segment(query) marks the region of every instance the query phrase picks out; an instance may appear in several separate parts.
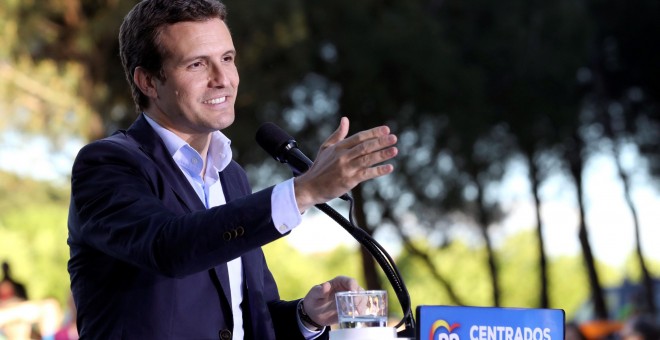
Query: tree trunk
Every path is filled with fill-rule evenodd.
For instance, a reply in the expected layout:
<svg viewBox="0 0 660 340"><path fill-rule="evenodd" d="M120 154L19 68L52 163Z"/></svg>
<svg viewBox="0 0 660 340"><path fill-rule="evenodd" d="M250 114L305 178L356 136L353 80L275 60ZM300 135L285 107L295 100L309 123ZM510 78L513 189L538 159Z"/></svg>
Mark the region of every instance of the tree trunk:
<svg viewBox="0 0 660 340"><path fill-rule="evenodd" d="M642 275L642 282L644 287L647 306L641 306L647 310L643 311L649 313L652 315L656 315L657 311L657 307L655 303L655 297L653 280L646 265L641 246L640 228L637 210L630 194L630 182L629 177L625 170L624 170L619 157L620 153L619 148L615 140L612 140L615 163L617 168L618 175L623 185L624 191L624 197L632 215L634 226L636 255L638 260Z"/></svg>
<svg viewBox="0 0 660 340"><path fill-rule="evenodd" d="M379 276L375 259L373 257L365 247L361 246L360 250L362 261L363 273L366 286L365 288L369 290L378 290L383 289L382 283ZM360 185L352 191L355 206L354 213L355 221L359 227L366 231L369 235L373 236L374 230L366 225L366 215L364 209L364 198L362 192L362 186Z"/></svg>
<svg viewBox="0 0 660 340"><path fill-rule="evenodd" d="M579 238L588 275L589 282L591 290L595 318L603 320L608 319L608 315L607 306L605 301L595 265L595 261L589 241L588 233L585 220L585 216L583 187L582 171L583 173L583 160L582 156L583 148L583 142L579 136L573 137L574 144L568 155L570 172L575 182L579 212Z"/></svg>
<svg viewBox="0 0 660 340"><path fill-rule="evenodd" d="M478 223L483 236L487 252L488 260L488 266L491 277L491 283L493 298L493 306L500 307L500 294L498 274L494 251L492 247L492 243L488 233L488 229L490 222L489 213L484 201L482 184L477 179L478 195Z"/></svg>
<svg viewBox="0 0 660 340"><path fill-rule="evenodd" d="M532 193L535 205L536 225L536 232L538 241L539 253L540 296L539 307L542 308L549 308L549 296L548 289L549 283L547 259L546 257L543 233L543 225L541 215L540 187L539 170L534 160L532 152L524 154L527 158L529 169L529 177L532 188Z"/></svg>
<svg viewBox="0 0 660 340"><path fill-rule="evenodd" d="M429 253L422 250L415 246L403 232L401 229L397 228L397 230L404 243L404 246L412 256L415 256L422 260L433 276L446 291L452 304L457 305L464 305L463 301L457 294L452 285L439 270L433 261Z"/></svg>

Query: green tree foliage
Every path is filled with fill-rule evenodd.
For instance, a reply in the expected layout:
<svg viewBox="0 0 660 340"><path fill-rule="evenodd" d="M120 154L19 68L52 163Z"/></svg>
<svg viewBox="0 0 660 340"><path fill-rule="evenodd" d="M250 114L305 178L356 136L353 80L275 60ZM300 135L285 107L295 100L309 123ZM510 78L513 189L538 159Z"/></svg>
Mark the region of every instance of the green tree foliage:
<svg viewBox="0 0 660 340"><path fill-rule="evenodd" d="M298 251L284 240L280 240L267 245L264 249L269 266L277 282L281 297L285 299L295 299L303 297L309 290L313 286L329 280L339 275L345 275L358 278L361 270L355 250L342 246L326 253L319 253L305 254Z"/></svg>
<svg viewBox="0 0 660 340"><path fill-rule="evenodd" d="M283 298L299 298L305 295L310 287L337 275L348 275L356 277L360 283L365 284L360 277L360 260L353 248L342 246L326 253L301 254L283 239L264 247L269 265L277 281ZM485 267L486 250L483 246L458 241L440 249L431 247L426 239L415 239L414 243L420 248L428 251L439 270L454 283L457 294L461 297L462 305L479 306L490 306L491 287L488 283L488 273ZM523 231L506 239L495 247L501 270L502 306L536 308L539 286L537 273L538 267L535 257L537 239L532 231ZM581 256L563 256L549 257L549 274L553 279L549 288L552 308L564 309L567 321L575 318L577 313L590 313L587 303L591 293ZM405 279L414 307L421 305L457 305L442 287L438 285L428 268L419 258L403 251L394 258ZM624 277L619 269L599 263L597 267L605 287L612 287L620 285ZM399 319L402 315L397 299L389 285L384 286L389 291L390 317ZM631 272L631 278L634 282L638 276ZM302 228L314 227L303 224Z"/></svg>
<svg viewBox="0 0 660 340"><path fill-rule="evenodd" d="M0 239L0 260L9 262L14 279L25 283L30 299L56 298L64 307L69 291L69 280L66 265L68 258L68 246L66 245L67 231L66 225L68 209L68 194L63 190L46 183L18 177L4 173L0 173Z"/></svg>
<svg viewBox="0 0 660 340"><path fill-rule="evenodd" d="M91 131L99 128L98 117L91 103L80 95L85 87L85 81L87 70L85 65L72 58L56 60L52 54L47 57L40 53L46 47L54 49L56 34L52 29L57 26L48 19L47 12L52 6L32 6L31 2L18 2L10 1L5 3L0 11L0 26L3 33L0 37L0 44L4 47L0 53L0 120L0 131L13 131L29 135L40 135L49 137L56 149L74 136L88 138Z"/></svg>
<svg viewBox="0 0 660 340"><path fill-rule="evenodd" d="M654 170L658 162L658 48L652 39L658 31L658 3L651 0L618 1L600 0L536 2L512 1L505 3L480 0L349 1L227 0L230 25L237 49L242 82L237 105L237 122L228 130L239 161L249 169L256 188L271 184L287 167L272 172L276 164L259 166L267 156L254 147L253 132L260 121L271 120L285 124L309 154L336 125L340 114L351 117L352 131L387 122L400 137L396 174L359 187L356 191L360 225L371 232L383 225L406 226L411 214L418 217L410 237L432 261L402 254L399 259L413 298L433 303L450 295L437 288L417 286L415 280L432 281L428 275L411 280L431 262L443 277L451 281L465 304L486 304L485 296L493 296L491 303L504 305L527 304L535 299L530 296L512 296L517 275L509 267L527 269L519 274L530 287L541 285L542 306L559 306L564 299L576 303L581 292L563 292L566 272L579 283L584 283L578 262L558 265L572 269L562 273L554 262L540 266L556 281L544 286L547 277L532 269L543 250L540 220L536 242L527 242L523 256L516 257L517 246L500 251L495 243L484 249L452 242L451 228L471 226L486 246L498 220L504 217L498 202L499 183L511 158L523 154L529 165L538 208L541 204L538 187L550 172L566 171L565 163L582 164L601 138L624 138L637 145ZM133 121L133 106L117 55L117 31L123 17L136 1L105 1L61 0L44 2L8 0L0 8L0 44L0 130L50 136L53 148L72 136L93 140ZM621 129L604 137L602 124L614 121ZM27 235L7 231L8 245ZM12 209L34 214L31 201ZM574 137L580 137L586 147L576 148ZM7 228L9 215L2 212L3 228ZM460 257L444 253L455 246ZM601 269L597 262L587 261L591 269ZM541 248L529 255L531 244ZM33 225L42 226L43 221L31 220ZM11 230L19 228L14 217ZM440 295L426 297L429 290ZM572 176L580 178L580 168ZM599 278L607 282L607 272Z"/></svg>

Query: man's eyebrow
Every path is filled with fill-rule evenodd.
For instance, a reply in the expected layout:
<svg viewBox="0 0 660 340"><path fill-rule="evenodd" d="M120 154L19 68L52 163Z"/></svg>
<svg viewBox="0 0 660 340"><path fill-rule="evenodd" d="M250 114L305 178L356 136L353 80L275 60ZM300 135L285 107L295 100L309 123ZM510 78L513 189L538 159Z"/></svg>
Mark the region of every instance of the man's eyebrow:
<svg viewBox="0 0 660 340"><path fill-rule="evenodd" d="M176 65L184 65L196 60L204 59L205 60L211 59L211 56L207 54L199 54L195 55L187 56L183 58L182 58L177 61L175 61ZM229 49L222 53L222 56L231 55L235 57L237 53L236 49Z"/></svg>
<svg viewBox="0 0 660 340"><path fill-rule="evenodd" d="M211 58L211 56L207 54L198 54L200 55L196 55L188 57L181 59L183 62L190 61L198 59L207 59ZM224 56L230 54L235 56L236 54L237 56L237 51L234 49L230 49L221 54Z"/></svg>
<svg viewBox="0 0 660 340"><path fill-rule="evenodd" d="M187 64L193 61L201 59L208 59L208 56L204 55L194 55L188 57L182 58L175 62L179 65L186 64Z"/></svg>

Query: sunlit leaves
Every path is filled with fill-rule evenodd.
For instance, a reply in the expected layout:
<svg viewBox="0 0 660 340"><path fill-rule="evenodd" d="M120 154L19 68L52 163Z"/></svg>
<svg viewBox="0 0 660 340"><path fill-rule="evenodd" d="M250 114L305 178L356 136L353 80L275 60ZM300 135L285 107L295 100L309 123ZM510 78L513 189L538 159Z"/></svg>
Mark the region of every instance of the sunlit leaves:
<svg viewBox="0 0 660 340"><path fill-rule="evenodd" d="M47 184L0 173L0 186L2 198L0 202L0 260L7 261L11 266L13 277L25 284L30 298L39 299L55 296L62 304L67 300L69 289L69 280L65 265L68 258L68 247L66 243L67 231L66 223L68 198L63 190L56 189Z"/></svg>
<svg viewBox="0 0 660 340"><path fill-rule="evenodd" d="M91 131L99 128L98 122L93 120L93 111L77 94L80 90L80 80L83 76L84 70L81 65L73 63L66 63L60 66L49 60L35 63L29 57L25 56L12 63L5 61L0 62L0 103L3 116L2 128L21 132L27 134L45 135L50 137L55 143L62 142L64 138L70 138L74 136L86 137Z"/></svg>

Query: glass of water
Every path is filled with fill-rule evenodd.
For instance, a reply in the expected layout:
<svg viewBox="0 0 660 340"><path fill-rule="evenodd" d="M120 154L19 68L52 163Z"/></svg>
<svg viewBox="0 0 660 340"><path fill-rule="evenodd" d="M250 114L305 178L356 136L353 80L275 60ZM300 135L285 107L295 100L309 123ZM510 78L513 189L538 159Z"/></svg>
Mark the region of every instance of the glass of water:
<svg viewBox="0 0 660 340"><path fill-rule="evenodd" d="M386 290L368 290L364 291L351 291L337 292L335 296L338 312L339 326L341 329L374 327L386 327L388 315L387 294Z"/></svg>

